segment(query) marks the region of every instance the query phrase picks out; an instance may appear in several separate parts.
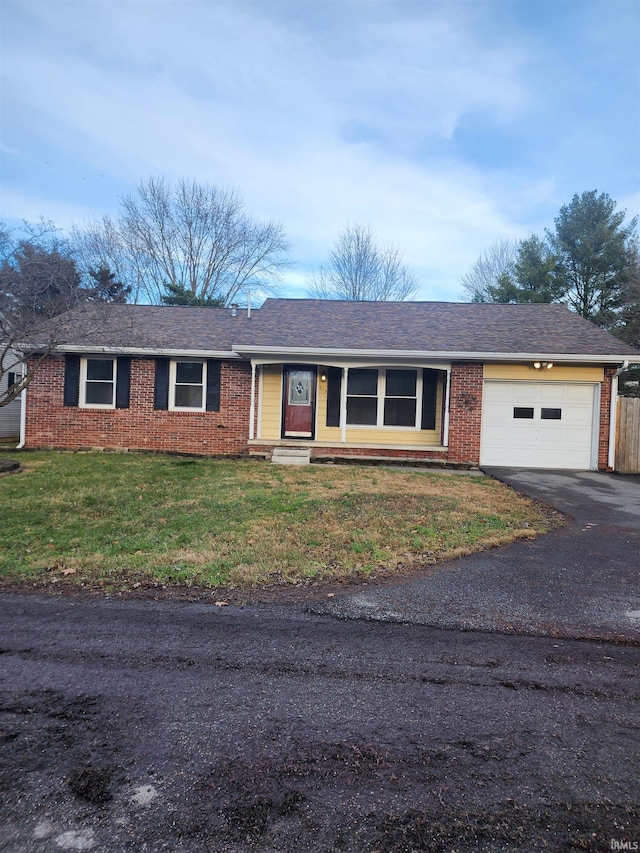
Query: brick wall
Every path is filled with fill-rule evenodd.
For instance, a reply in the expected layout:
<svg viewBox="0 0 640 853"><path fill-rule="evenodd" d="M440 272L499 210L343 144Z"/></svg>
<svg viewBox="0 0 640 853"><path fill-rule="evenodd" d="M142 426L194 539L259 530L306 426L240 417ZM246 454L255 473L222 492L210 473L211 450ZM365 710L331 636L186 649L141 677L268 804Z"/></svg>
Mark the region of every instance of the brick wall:
<svg viewBox="0 0 640 853"><path fill-rule="evenodd" d="M483 365L475 363L453 363L451 370L449 436L449 446L448 461L455 463L466 463L479 464L480 454L481 419L483 380Z"/></svg>
<svg viewBox="0 0 640 853"><path fill-rule="evenodd" d="M249 429L250 384L251 378L250 365L245 362L223 361L221 367L220 412L176 412L154 409L154 385L155 363L153 358L133 358L131 364L130 407L126 409L90 409L63 406L64 357L47 358L36 373L27 393L27 417L26 446L30 448L45 447L72 449L93 447L229 455L246 454Z"/></svg>

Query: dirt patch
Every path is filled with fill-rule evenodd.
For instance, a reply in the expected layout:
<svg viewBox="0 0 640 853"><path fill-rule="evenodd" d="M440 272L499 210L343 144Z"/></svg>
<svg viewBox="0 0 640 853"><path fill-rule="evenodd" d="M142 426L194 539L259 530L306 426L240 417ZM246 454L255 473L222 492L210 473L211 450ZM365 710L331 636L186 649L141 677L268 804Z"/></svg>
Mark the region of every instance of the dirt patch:
<svg viewBox="0 0 640 853"><path fill-rule="evenodd" d="M103 586L89 584L79 585L71 580L60 578L52 585L46 577L40 582L19 582L0 581L0 592L57 596L116 598L120 600L180 601L189 602L240 606L260 604L273 604L294 605L315 601L324 597L363 588L373 588L390 586L417 578L430 576L439 572L449 570L447 561L434 565L408 563L402 568L391 572L379 571L341 579L332 578L324 580L311 579L297 582L274 582L261 586L235 587L224 586L212 588L176 583L141 582L136 587L106 592Z"/></svg>

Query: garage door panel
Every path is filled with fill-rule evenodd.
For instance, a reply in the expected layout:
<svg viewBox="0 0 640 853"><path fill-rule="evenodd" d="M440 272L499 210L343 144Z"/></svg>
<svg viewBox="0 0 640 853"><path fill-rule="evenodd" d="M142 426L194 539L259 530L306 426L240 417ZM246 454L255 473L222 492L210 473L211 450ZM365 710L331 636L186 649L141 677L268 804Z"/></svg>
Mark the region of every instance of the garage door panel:
<svg viewBox="0 0 640 853"><path fill-rule="evenodd" d="M487 381L484 385L481 463L485 465L504 465L518 467L582 469L587 471L591 466L592 452L595 384L513 382Z"/></svg>
<svg viewBox="0 0 640 853"><path fill-rule="evenodd" d="M558 386L550 385L546 387L538 386L539 390L537 396L538 400L542 403L549 403L549 404L562 402L567 399L567 386L563 385Z"/></svg>
<svg viewBox="0 0 640 853"><path fill-rule="evenodd" d="M531 401L531 392L525 388L520 387L514 383L511 389L508 387L504 388L501 392L503 400L509 402L513 401L514 404L526 403Z"/></svg>

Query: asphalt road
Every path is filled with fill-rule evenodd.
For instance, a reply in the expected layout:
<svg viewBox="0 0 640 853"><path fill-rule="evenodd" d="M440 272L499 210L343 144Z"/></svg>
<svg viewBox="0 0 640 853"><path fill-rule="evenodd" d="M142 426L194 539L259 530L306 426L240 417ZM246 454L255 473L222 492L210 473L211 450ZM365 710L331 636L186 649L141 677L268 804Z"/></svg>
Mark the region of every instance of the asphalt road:
<svg viewBox="0 0 640 853"><path fill-rule="evenodd" d="M310 614L296 608L212 606L189 603L3 595L0 601L0 850L10 853L55 853L59 851L210 853L221 851L355 851L611 851L611 843L640 843L638 672L640 649L634 645L434 629L422 625L342 620Z"/></svg>

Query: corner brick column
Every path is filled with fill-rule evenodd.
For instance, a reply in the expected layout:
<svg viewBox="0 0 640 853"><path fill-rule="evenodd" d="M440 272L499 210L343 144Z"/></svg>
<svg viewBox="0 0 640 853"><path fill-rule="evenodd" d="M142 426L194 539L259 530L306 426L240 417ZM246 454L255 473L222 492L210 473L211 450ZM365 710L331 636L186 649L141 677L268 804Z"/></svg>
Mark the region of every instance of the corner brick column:
<svg viewBox="0 0 640 853"><path fill-rule="evenodd" d="M452 363L450 381L449 442L448 462L479 464L480 458L481 419L483 384L483 365L478 363Z"/></svg>
<svg viewBox="0 0 640 853"><path fill-rule="evenodd" d="M609 437L611 418L611 410L612 404L616 405L616 401L612 401L611 396L612 379L616 372L616 367L605 367L604 372L604 378L601 389L600 408L599 440L598 445L598 470L614 470L608 466Z"/></svg>

